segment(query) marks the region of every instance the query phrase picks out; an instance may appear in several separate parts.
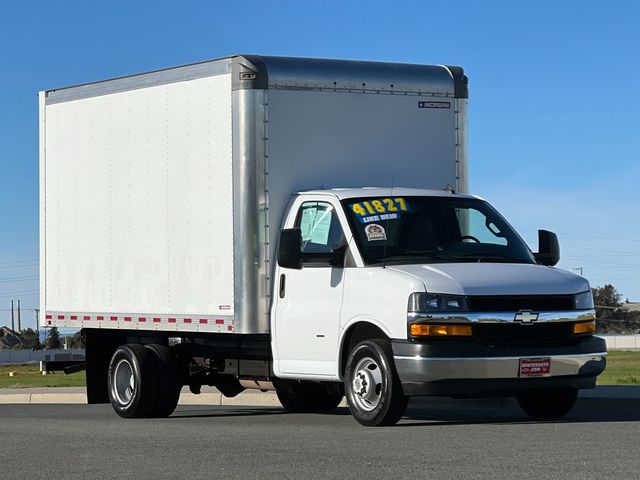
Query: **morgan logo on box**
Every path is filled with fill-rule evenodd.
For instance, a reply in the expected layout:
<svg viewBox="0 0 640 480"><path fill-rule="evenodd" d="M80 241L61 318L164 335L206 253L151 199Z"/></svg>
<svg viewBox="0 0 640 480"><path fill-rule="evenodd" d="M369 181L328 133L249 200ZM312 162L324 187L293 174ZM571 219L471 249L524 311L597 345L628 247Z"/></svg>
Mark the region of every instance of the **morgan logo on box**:
<svg viewBox="0 0 640 480"><path fill-rule="evenodd" d="M419 101L418 103L418 107L420 108L435 109L450 109L451 107L451 102L426 101Z"/></svg>

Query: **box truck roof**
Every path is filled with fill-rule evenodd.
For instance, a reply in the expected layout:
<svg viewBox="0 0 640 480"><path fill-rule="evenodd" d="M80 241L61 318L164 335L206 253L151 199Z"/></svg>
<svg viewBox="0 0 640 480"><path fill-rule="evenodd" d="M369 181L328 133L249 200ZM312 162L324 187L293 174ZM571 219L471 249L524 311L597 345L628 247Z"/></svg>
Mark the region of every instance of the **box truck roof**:
<svg viewBox="0 0 640 480"><path fill-rule="evenodd" d="M252 89L329 89L333 91L363 91L398 93L405 92L447 97L468 98L468 81L461 66L426 65L380 62L245 55L237 55L202 62L77 85L47 90L46 95L49 104L132 90L227 73L232 73L233 90Z"/></svg>

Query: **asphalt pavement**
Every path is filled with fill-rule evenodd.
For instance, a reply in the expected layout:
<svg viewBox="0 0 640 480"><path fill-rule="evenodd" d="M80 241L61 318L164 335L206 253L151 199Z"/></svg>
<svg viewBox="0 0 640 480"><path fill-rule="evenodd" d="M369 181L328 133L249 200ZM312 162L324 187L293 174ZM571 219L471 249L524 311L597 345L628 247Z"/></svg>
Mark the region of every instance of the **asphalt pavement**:
<svg viewBox="0 0 640 480"><path fill-rule="evenodd" d="M344 407L331 414L291 414L276 406L251 407L234 405L181 405L171 418L161 419L125 420L118 418L108 405L0 405L0 479L11 479L179 478L304 479L394 479L413 478L454 479L604 479L640 479L640 402L634 398L581 398L572 412L562 421L530 422L511 400L412 399L406 417L395 427L365 428L356 423Z"/></svg>

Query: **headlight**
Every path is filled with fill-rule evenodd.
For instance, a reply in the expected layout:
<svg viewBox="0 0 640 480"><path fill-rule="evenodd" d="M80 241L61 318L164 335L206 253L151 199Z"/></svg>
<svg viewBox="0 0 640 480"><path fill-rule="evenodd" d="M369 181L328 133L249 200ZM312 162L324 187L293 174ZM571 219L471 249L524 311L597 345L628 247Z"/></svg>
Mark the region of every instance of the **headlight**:
<svg viewBox="0 0 640 480"><path fill-rule="evenodd" d="M593 298L591 290L574 295L574 308L577 310L586 310L594 308L594 303Z"/></svg>
<svg viewBox="0 0 640 480"><path fill-rule="evenodd" d="M408 312L455 312L468 311L466 300L465 296L427 293L414 293L410 295L408 303Z"/></svg>

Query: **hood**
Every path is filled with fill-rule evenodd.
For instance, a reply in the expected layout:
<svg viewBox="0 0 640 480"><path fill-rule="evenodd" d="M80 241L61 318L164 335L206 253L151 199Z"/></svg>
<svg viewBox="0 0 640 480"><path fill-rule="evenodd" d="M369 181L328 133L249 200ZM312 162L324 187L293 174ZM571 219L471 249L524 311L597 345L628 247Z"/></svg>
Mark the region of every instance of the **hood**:
<svg viewBox="0 0 640 480"><path fill-rule="evenodd" d="M442 264L390 266L386 268L406 273L423 281L428 292L459 295L507 295L574 294L589 290L589 284L585 279L573 273L555 268L531 264L491 263L446 263Z"/></svg>

